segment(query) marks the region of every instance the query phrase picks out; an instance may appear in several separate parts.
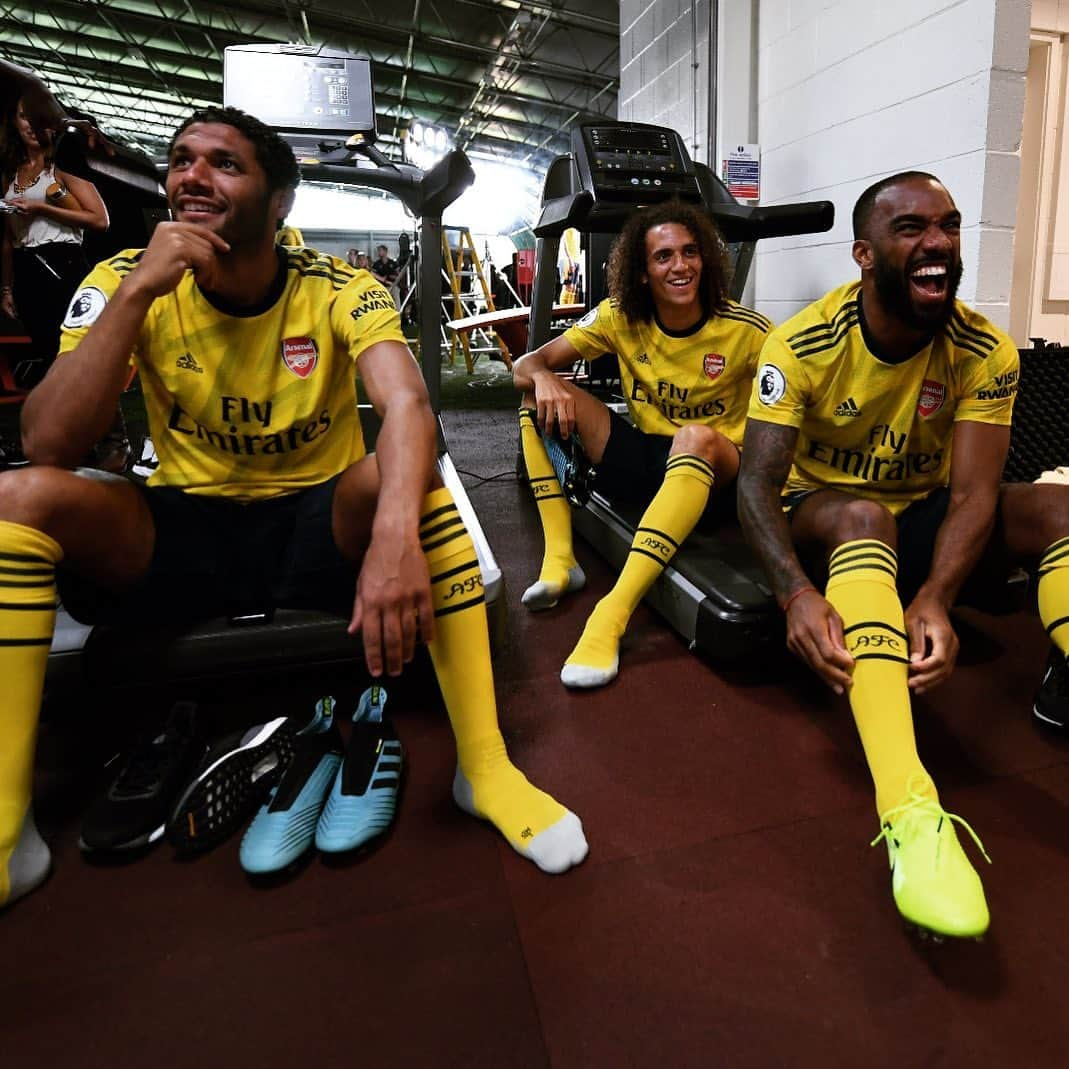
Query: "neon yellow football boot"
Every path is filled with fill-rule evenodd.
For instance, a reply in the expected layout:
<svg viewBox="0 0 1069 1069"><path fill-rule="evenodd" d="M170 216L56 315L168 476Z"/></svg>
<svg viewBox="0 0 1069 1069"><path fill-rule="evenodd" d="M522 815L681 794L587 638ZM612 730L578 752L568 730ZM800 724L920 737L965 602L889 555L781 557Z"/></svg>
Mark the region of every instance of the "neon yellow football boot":
<svg viewBox="0 0 1069 1069"><path fill-rule="evenodd" d="M931 797L911 793L905 802L885 812L882 817L882 830L871 845L875 846L881 839L886 841L892 873L892 888L896 906L907 921L939 935L958 937L978 937L985 933L989 925L989 912L980 878L963 851L954 828L955 821L967 830L988 862L989 858L976 834L962 818L947 812Z"/></svg>

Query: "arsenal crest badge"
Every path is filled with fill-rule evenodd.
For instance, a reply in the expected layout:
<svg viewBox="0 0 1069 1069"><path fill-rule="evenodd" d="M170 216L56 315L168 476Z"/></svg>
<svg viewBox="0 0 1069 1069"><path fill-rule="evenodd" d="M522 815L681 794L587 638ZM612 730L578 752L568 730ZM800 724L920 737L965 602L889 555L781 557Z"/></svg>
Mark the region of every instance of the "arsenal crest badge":
<svg viewBox="0 0 1069 1069"><path fill-rule="evenodd" d="M724 372L726 361L723 355L715 353L705 354L703 362L704 372L709 379L714 380L718 378Z"/></svg>
<svg viewBox="0 0 1069 1069"><path fill-rule="evenodd" d="M944 403L946 392L945 384L932 380L924 379L920 393L917 409L922 418L927 419L940 410Z"/></svg>
<svg viewBox="0 0 1069 1069"><path fill-rule="evenodd" d="M314 370L318 362L318 352L314 341L307 337L285 338L281 345L281 351L283 362L289 370L301 379L307 379Z"/></svg>

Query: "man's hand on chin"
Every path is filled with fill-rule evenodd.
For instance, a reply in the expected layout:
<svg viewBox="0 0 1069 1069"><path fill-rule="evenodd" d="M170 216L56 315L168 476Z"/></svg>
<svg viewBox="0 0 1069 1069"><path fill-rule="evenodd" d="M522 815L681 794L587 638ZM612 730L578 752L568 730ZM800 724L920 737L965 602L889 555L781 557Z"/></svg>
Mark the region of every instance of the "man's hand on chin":
<svg viewBox="0 0 1069 1069"><path fill-rule="evenodd" d="M350 634L362 632L367 667L372 675L378 677L384 670L391 676L399 675L404 665L413 659L417 641L430 642L434 635L434 617L428 568L417 533L399 538L374 535L363 561L358 579L353 614L348 630Z"/></svg>
<svg viewBox="0 0 1069 1069"><path fill-rule="evenodd" d="M219 268L218 254L230 252L230 246L224 239L205 226L186 222L165 222L157 225L152 238L136 269L130 276L142 290L156 298L174 290L187 270L193 270L198 283L202 288L212 290Z"/></svg>

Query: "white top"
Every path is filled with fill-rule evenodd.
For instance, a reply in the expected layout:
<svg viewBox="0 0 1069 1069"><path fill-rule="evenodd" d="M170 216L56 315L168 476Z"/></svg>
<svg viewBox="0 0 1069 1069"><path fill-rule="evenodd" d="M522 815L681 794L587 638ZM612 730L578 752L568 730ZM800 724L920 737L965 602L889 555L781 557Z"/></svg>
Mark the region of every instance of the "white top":
<svg viewBox="0 0 1069 1069"><path fill-rule="evenodd" d="M31 218L16 213L6 216L15 247L34 247L56 242L82 244L82 228L55 221L42 215L37 215ZM27 200L45 201L46 190L56 181L53 165L49 165L41 172L36 181L19 193L15 191L14 180L5 192L5 199L21 196Z"/></svg>

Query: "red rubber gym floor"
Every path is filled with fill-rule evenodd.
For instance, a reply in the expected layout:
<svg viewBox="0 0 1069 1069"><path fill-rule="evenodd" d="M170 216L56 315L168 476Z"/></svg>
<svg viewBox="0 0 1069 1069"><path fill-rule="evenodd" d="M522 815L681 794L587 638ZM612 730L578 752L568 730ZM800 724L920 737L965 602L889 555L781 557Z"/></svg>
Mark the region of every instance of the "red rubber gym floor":
<svg viewBox="0 0 1069 1069"><path fill-rule="evenodd" d="M634 616L617 682L599 693L567 693L556 678L590 608L611 581L605 566L580 542L589 588L554 611L531 617L518 604L541 552L535 510L524 487L507 476L470 489L507 581L508 638L494 657L503 727L515 762L582 817L591 848L585 864L561 878L543 875L449 800L454 757L447 722L425 663L390 688L390 708L406 748L406 783L395 828L379 849L341 866L314 859L271 885L252 885L238 867L236 838L195 862L177 862L164 845L127 864L89 864L77 851L78 817L100 775L98 762L124 724L174 695L97 695L49 711L40 743L37 810L55 856L55 872L43 888L0 916L0 1064L6 1069L67 1067L514 1066L867 1066L1064 1066L1067 1046L1069 744L1037 733L1029 711L1046 653L1038 621L1027 613L1001 618L962 614L962 660L953 681L915 705L920 748L949 808L972 823L994 860L982 870L994 921L984 942L924 944L904 929L891 900L885 848L868 848L878 829L866 770L847 707L782 656L748 672L715 670L697 659L644 607ZM334 687L349 711L367 679L357 670L348 679L242 680L200 696L203 714L227 726L310 709L319 691ZM460 468L485 476L511 470L515 449L514 415L504 411L448 415L452 454Z"/></svg>

